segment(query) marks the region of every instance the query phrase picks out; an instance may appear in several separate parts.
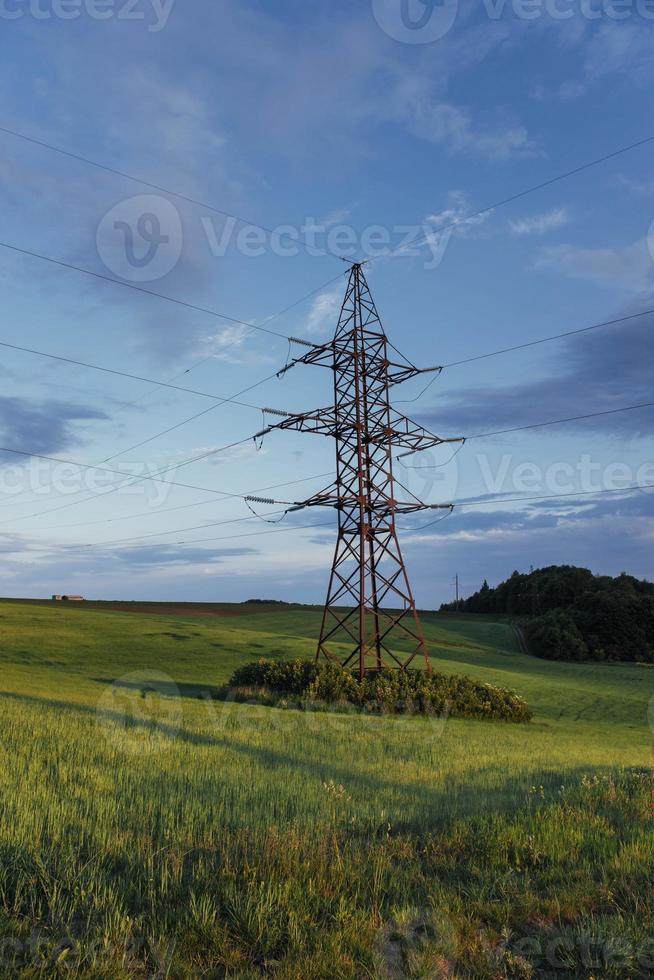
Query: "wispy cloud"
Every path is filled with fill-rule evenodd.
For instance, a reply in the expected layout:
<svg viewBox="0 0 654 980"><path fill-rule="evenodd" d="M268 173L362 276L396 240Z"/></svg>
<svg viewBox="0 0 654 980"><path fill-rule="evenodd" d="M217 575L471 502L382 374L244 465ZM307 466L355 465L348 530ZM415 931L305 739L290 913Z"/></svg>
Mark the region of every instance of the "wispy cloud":
<svg viewBox="0 0 654 980"><path fill-rule="evenodd" d="M221 361L236 363L241 361L241 352L247 336L252 333L251 329L241 324L225 327L214 333L204 338L202 346L209 356Z"/></svg>
<svg viewBox="0 0 654 980"><path fill-rule="evenodd" d="M562 83L556 91L561 100L569 101L582 97L601 80L628 74L631 84L650 85L654 69L651 54L651 34L642 18L633 16L629 21L610 20L596 26L586 25L588 29L579 33L577 46L582 59L581 71L577 77Z"/></svg>
<svg viewBox="0 0 654 980"><path fill-rule="evenodd" d="M477 125L467 110L449 103L425 100L407 107L408 124L413 133L430 142L444 145L452 153L463 153L499 161L536 156L538 148L523 125Z"/></svg>
<svg viewBox="0 0 654 980"><path fill-rule="evenodd" d="M487 223L492 215L492 211L487 211L482 214L465 217L474 211L474 207L465 193L460 190L455 190L448 193L446 207L439 212L427 216L425 223L432 226L437 233L439 228L446 226L454 226L452 231L461 236L469 235L476 229Z"/></svg>
<svg viewBox="0 0 654 980"><path fill-rule="evenodd" d="M541 236L553 230L564 226L569 223L569 215L566 207L559 207L547 212L509 221L509 226L512 233L518 236L528 236L532 235Z"/></svg>
<svg viewBox="0 0 654 980"><path fill-rule="evenodd" d="M338 288L322 293L315 298L306 320L305 331L310 335L320 335L329 329L334 330L342 301L342 287L339 283Z"/></svg>
<svg viewBox="0 0 654 980"><path fill-rule="evenodd" d="M639 180L619 174L614 182L619 186L625 188L633 193L641 196L654 197L654 180Z"/></svg>

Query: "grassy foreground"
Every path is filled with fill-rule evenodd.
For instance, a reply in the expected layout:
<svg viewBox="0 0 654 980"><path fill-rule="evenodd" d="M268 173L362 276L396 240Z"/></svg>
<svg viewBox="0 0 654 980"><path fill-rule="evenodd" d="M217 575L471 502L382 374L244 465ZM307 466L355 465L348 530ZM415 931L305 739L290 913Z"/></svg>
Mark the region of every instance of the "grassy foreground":
<svg viewBox="0 0 654 980"><path fill-rule="evenodd" d="M0 606L0 696L2 703L0 795L0 977L228 977L325 978L392 977L654 977L654 801L652 797L650 703L654 693L654 669L633 664L616 666L543 662L521 655L509 626L498 619L431 615L424 618L435 668L516 689L535 713L529 726L466 720L313 714L218 702L210 695L239 665L260 656L306 657L317 633L319 613L308 610L223 607L221 617L199 610L143 612L2 602Z"/></svg>

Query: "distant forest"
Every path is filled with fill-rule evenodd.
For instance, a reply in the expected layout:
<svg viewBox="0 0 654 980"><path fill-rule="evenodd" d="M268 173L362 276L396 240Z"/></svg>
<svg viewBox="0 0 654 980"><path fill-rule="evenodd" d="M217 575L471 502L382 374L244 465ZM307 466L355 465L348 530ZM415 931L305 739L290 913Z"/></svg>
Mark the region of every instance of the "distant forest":
<svg viewBox="0 0 654 980"><path fill-rule="evenodd" d="M505 613L519 619L530 650L535 655L551 659L604 661L611 660L654 662L654 584L637 579L624 573L616 577L594 575L589 569L572 566L552 566L522 574L516 571L505 581L492 589L485 580L479 592L458 603L458 610L473 613ZM440 606L442 611L457 611L456 602Z"/></svg>

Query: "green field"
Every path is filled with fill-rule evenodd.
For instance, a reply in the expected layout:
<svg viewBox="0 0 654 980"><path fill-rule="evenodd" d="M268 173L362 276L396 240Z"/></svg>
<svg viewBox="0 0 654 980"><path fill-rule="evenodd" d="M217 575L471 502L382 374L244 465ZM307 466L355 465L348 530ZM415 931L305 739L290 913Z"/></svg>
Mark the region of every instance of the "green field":
<svg viewBox="0 0 654 980"><path fill-rule="evenodd" d="M0 780L0 976L325 978L404 977L654 976L654 812L650 771L653 733L647 721L654 690L654 669L645 666L553 663L522 655L509 624L497 618L426 614L423 618L435 668L513 688L527 699L535 714L532 724L315 714L220 702L211 696L238 665L258 657L310 657L321 617L318 610L269 606L186 607L88 604L79 607L6 601L0 604L0 680L3 762Z"/></svg>

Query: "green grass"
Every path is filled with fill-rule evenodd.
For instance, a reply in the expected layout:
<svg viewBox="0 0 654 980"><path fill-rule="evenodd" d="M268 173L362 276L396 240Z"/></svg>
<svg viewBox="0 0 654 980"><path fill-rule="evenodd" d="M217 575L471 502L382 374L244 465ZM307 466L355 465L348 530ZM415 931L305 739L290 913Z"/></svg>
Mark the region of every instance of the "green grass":
<svg viewBox="0 0 654 980"><path fill-rule="evenodd" d="M654 976L654 927L651 765L652 734L646 714L654 691L654 669L634 665L578 665L540 661L521 654L510 627L503 619L426 615L423 619L435 668L516 689L535 712L531 725L316 714L216 702L209 694L241 664L259 657L306 657L313 649L321 613L300 607L204 607L182 616L163 606L161 615L98 605L78 607L0 602L0 694L2 701L0 796L0 976L335 978L401 976Z"/></svg>

